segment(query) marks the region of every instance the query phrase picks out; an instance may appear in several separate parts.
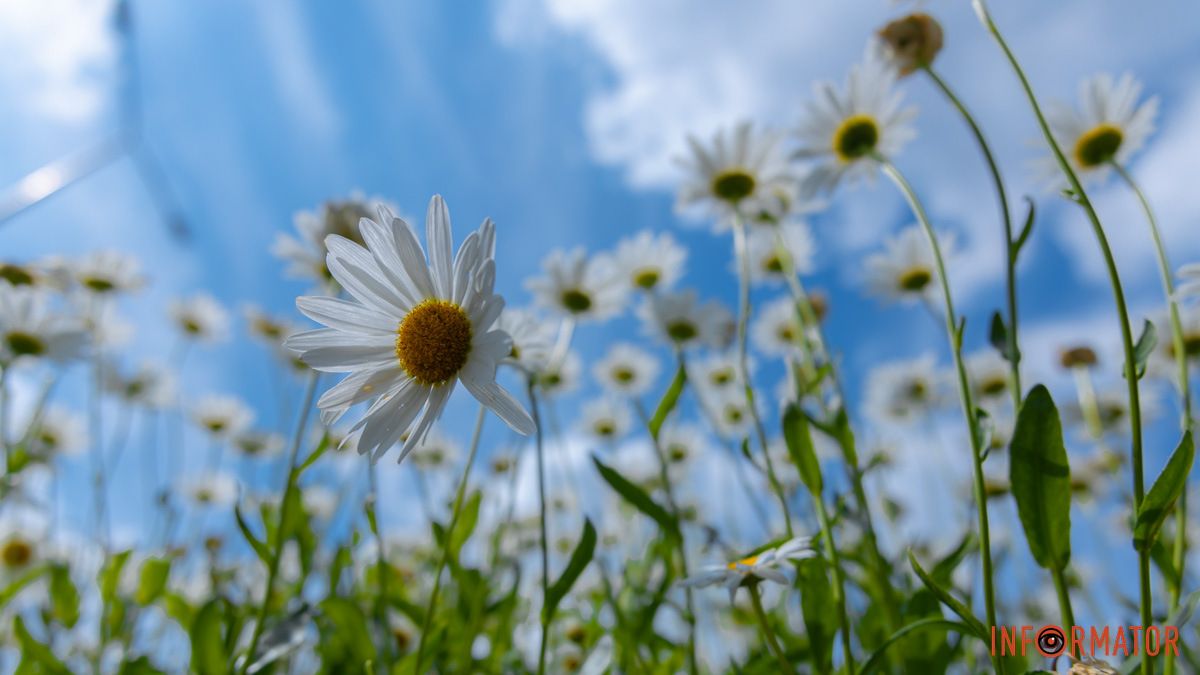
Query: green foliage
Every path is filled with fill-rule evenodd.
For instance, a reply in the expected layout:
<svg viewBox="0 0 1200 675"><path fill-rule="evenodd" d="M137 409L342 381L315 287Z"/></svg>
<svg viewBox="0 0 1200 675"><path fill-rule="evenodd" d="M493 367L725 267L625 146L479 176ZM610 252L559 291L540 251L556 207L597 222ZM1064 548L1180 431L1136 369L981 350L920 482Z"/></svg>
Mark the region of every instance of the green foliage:
<svg viewBox="0 0 1200 675"><path fill-rule="evenodd" d="M1134 526L1133 539L1135 548L1139 550L1147 550L1152 547L1166 517L1184 490L1193 464L1195 452L1192 434L1189 430L1183 436L1162 472L1155 480L1137 512Z"/></svg>
<svg viewBox="0 0 1200 675"><path fill-rule="evenodd" d="M1045 569L1064 570L1070 559L1070 473L1059 414L1049 391L1039 384L1025 398L1018 417L1010 448L1010 486L1034 560Z"/></svg>
<svg viewBox="0 0 1200 675"><path fill-rule="evenodd" d="M807 416L799 405L792 403L787 406L782 418L783 434L790 457L799 472L801 479L814 497L821 498L823 487L823 482L820 465L816 455Z"/></svg>

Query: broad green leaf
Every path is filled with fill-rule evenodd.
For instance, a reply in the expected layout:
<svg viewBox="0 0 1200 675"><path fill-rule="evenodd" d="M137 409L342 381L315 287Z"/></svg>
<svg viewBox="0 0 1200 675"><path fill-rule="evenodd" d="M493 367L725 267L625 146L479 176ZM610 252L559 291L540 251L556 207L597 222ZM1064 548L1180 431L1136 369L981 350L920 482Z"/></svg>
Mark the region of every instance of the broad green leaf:
<svg viewBox="0 0 1200 675"><path fill-rule="evenodd" d="M467 499L461 508L460 515L453 532L450 534L451 554L452 559L457 561L462 548L474 531L478 520L482 496L480 491L475 490Z"/></svg>
<svg viewBox="0 0 1200 675"><path fill-rule="evenodd" d="M683 390L687 379L686 370L682 358L672 381L657 407L648 424L651 437L656 441L667 418L674 409Z"/></svg>
<svg viewBox="0 0 1200 675"><path fill-rule="evenodd" d="M1136 549L1140 551L1148 550L1153 544L1166 517L1184 489L1193 463L1195 451L1192 433L1189 431L1185 433L1161 474L1157 477L1143 501L1136 516L1133 541Z"/></svg>
<svg viewBox="0 0 1200 675"><path fill-rule="evenodd" d="M106 602L111 602L116 596L123 569L132 552L127 550L111 555L105 562L98 574L98 583L102 599Z"/></svg>
<svg viewBox="0 0 1200 675"><path fill-rule="evenodd" d="M376 658L375 647L371 639L371 635L366 619L361 610L356 604L344 598L330 597L320 603L321 614L327 627L324 638L329 644L323 645L322 649L329 649L339 654L349 662L361 664Z"/></svg>
<svg viewBox="0 0 1200 675"><path fill-rule="evenodd" d="M74 626L79 619L80 611L80 595L70 575L70 570L66 565L56 564L51 567L50 580L51 613L55 620L63 626L70 628Z"/></svg>
<svg viewBox="0 0 1200 675"><path fill-rule="evenodd" d="M996 311L992 316L989 331L989 342L1000 354L1008 362L1019 361L1020 355L1018 351L1016 354L1011 353L1009 342L1009 330L1000 312Z"/></svg>
<svg viewBox="0 0 1200 675"><path fill-rule="evenodd" d="M1026 218L1022 228L1017 238L1013 243L1013 256L1016 257L1027 241L1031 233L1035 221L1036 211L1036 205L1032 198L1026 196L1025 200L1028 206Z"/></svg>
<svg viewBox="0 0 1200 675"><path fill-rule="evenodd" d="M982 640L987 640L988 632L984 625L971 611L966 605L938 583L921 567L911 549L908 554L910 565L927 589L935 595L944 604L963 620L969 629L969 634L973 635Z"/></svg>
<svg viewBox="0 0 1200 675"><path fill-rule="evenodd" d="M169 558L148 558L142 565L139 574L138 586L134 595L134 600L140 605L148 605L156 601L162 594L166 587L173 561Z"/></svg>
<svg viewBox="0 0 1200 675"><path fill-rule="evenodd" d="M800 590L801 609L816 673L832 673L832 657L834 637L838 629L837 619L834 612L835 604L825 562L820 557L801 561L797 567L797 585Z"/></svg>
<svg viewBox="0 0 1200 675"><path fill-rule="evenodd" d="M256 537L251 531L240 509L240 505L235 505L234 510L236 523L243 536L250 545L262 562L269 565L271 555L265 543Z"/></svg>
<svg viewBox="0 0 1200 675"><path fill-rule="evenodd" d="M197 613L189 630L189 635L191 642L191 670L199 675L224 675L229 672L230 660L225 652L222 631L223 614L220 600L214 599L205 604Z"/></svg>
<svg viewBox="0 0 1200 675"><path fill-rule="evenodd" d="M1135 372L1137 379L1141 379L1145 372L1147 362L1158 343L1157 329L1154 323L1148 320L1145 320L1142 331L1134 347Z"/></svg>
<svg viewBox="0 0 1200 675"><path fill-rule="evenodd" d="M1070 559L1070 474L1059 413L1047 388L1039 384L1026 396L1019 413L1010 447L1010 484L1023 528L1033 556L1038 565L1046 569L1063 570Z"/></svg>
<svg viewBox="0 0 1200 675"><path fill-rule="evenodd" d="M970 626L960 622L939 618L929 618L916 621L899 629L871 654L858 671L858 675L868 675L883 665L887 650L896 642L910 635L930 630L946 630L955 631L965 635L970 635L972 630Z"/></svg>
<svg viewBox="0 0 1200 675"><path fill-rule="evenodd" d="M790 457L797 468L802 480L813 496L820 499L823 491L823 481L819 462L817 458L807 417L802 408L796 403L792 403L787 406L782 419L783 434Z"/></svg>
<svg viewBox="0 0 1200 675"><path fill-rule="evenodd" d="M601 462L597 457L593 456L593 462L604 479L617 493L638 510L655 520L664 531L672 536L679 536L678 524L674 517L664 508L656 502L642 489L627 479L618 472Z"/></svg>
<svg viewBox="0 0 1200 675"><path fill-rule="evenodd" d="M21 662L17 668L16 673L37 673L55 675L71 675L70 669L53 654L49 647L34 638L28 631L21 617L17 616L14 620L13 625L14 632L21 649Z"/></svg>
<svg viewBox="0 0 1200 675"><path fill-rule="evenodd" d="M548 589L543 610L544 620L548 622L553 615L561 601L567 594L573 585L593 558L596 542L596 532L590 520L585 518L583 530L580 540L573 552L567 566L561 575Z"/></svg>

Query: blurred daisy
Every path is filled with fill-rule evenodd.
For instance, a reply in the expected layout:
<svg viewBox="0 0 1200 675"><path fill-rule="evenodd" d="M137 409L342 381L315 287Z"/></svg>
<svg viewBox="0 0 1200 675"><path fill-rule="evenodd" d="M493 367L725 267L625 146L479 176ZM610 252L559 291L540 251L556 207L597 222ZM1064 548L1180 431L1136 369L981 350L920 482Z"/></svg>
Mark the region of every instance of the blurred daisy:
<svg viewBox="0 0 1200 675"><path fill-rule="evenodd" d="M707 144L692 136L687 137L691 156L679 160L687 174L676 201L681 210L700 205L718 217L717 228L729 227L728 219L735 214L757 213L769 202L790 198L794 191L795 180L781 147L779 135L755 130L751 122L743 122L731 130L719 129Z"/></svg>
<svg viewBox="0 0 1200 675"><path fill-rule="evenodd" d="M119 315L116 304L105 302L91 308L90 314L84 318L84 324L90 333L93 347L104 352L110 352L128 344L135 333L135 326Z"/></svg>
<svg viewBox="0 0 1200 675"><path fill-rule="evenodd" d="M663 232L656 234L648 230L643 230L633 236L622 239L617 245L612 255L612 259L620 277L634 291L647 291L672 287L682 275L687 256L687 249L677 243L669 233Z"/></svg>
<svg viewBox="0 0 1200 675"><path fill-rule="evenodd" d="M116 251L96 251L88 254L70 264L68 268L74 282L87 292L100 295L131 291L140 288L145 281L140 273L140 263L135 257Z"/></svg>
<svg viewBox="0 0 1200 675"><path fill-rule="evenodd" d="M1099 426L1097 430L1101 436L1128 434L1131 428L1128 401L1128 392L1124 385L1097 390L1093 400L1084 404L1094 406L1096 422ZM1140 388L1140 405L1143 424L1147 424L1162 413L1162 405L1156 388L1143 386ZM1063 415L1064 423L1076 426L1082 433L1089 434L1087 416L1078 401L1073 401L1063 406Z"/></svg>
<svg viewBox="0 0 1200 675"><path fill-rule="evenodd" d="M511 349L507 361L516 365L527 373L536 373L542 371L548 364L553 352L556 336L555 323L538 316L533 310L505 308L498 319L497 328L507 333L511 339Z"/></svg>
<svg viewBox="0 0 1200 675"><path fill-rule="evenodd" d="M48 275L38 265L11 261L0 261L0 281L4 281L15 287L24 286L39 286L45 283Z"/></svg>
<svg viewBox="0 0 1200 675"><path fill-rule="evenodd" d="M282 318L273 316L265 312L255 305L248 304L243 307L242 312L251 336L272 347L279 347L285 338L298 330L296 323Z"/></svg>
<svg viewBox="0 0 1200 675"><path fill-rule="evenodd" d="M557 396L575 391L578 387L582 374L582 361L578 354L572 350L556 363L548 363L537 372L537 383L542 392L548 396Z"/></svg>
<svg viewBox="0 0 1200 675"><path fill-rule="evenodd" d="M184 491L199 507L231 507L237 499L239 487L237 479L227 473L205 473L186 480L184 487Z"/></svg>
<svg viewBox="0 0 1200 675"><path fill-rule="evenodd" d="M883 252L871 255L865 260L867 286L871 293L887 300L910 302L925 298L936 289L937 274L935 257L924 232L918 225L911 225L885 241ZM944 256L953 255L953 237L943 236L941 240Z"/></svg>
<svg viewBox="0 0 1200 675"><path fill-rule="evenodd" d="M52 405L43 410L41 415L36 419L26 433L29 439L30 450L33 454L51 457L61 455L78 455L87 448L88 440L86 423L81 416L64 408Z"/></svg>
<svg viewBox="0 0 1200 675"><path fill-rule="evenodd" d="M372 217L385 202L377 199L368 199L357 193L346 199L327 202L315 211L301 211L294 216L295 236L281 233L277 235L270 252L288 263L285 274L292 278L307 278L322 284L328 283L332 278L326 264L325 238L330 235L337 235L361 245L363 241L358 227L361 219Z"/></svg>
<svg viewBox="0 0 1200 675"><path fill-rule="evenodd" d="M1178 277L1180 282L1176 290L1176 297L1181 300L1196 299L1200 299L1200 263L1189 263L1180 267L1178 271Z"/></svg>
<svg viewBox="0 0 1200 675"><path fill-rule="evenodd" d="M32 361L42 359L63 363L81 356L87 344L87 335L81 322L51 308L48 296L45 291L29 286L13 287L6 282L0 282L0 365L7 365L19 360Z"/></svg>
<svg viewBox="0 0 1200 675"><path fill-rule="evenodd" d="M728 590L732 604L738 588L756 585L765 579L787 587L790 583L789 577L781 570L790 562L813 558L817 556L811 537L795 537L774 548L768 548L756 554L724 564L706 566L690 577L680 582L681 585L691 587L705 587L719 584Z"/></svg>
<svg viewBox="0 0 1200 675"><path fill-rule="evenodd" d="M965 365L975 402L985 406L991 406L1007 400L1009 383L1010 368L1008 362L993 348L986 348L965 357Z"/></svg>
<svg viewBox="0 0 1200 675"><path fill-rule="evenodd" d="M622 312L628 288L619 277L611 259L604 256L596 256L589 258L583 248L578 247L568 251L559 249L550 252L543 261L542 265L545 276L527 280L526 287L533 293L538 304L559 314L579 320L604 320Z"/></svg>
<svg viewBox="0 0 1200 675"><path fill-rule="evenodd" d="M451 467L462 453L462 447L456 440L445 434L436 427L429 432L424 440L412 449L412 460L419 468L430 471Z"/></svg>
<svg viewBox="0 0 1200 675"><path fill-rule="evenodd" d="M301 499L306 513L315 520L322 521L328 521L336 512L338 504L338 495L326 486L316 484L304 486L301 492Z"/></svg>
<svg viewBox="0 0 1200 675"><path fill-rule="evenodd" d="M776 228L756 228L750 231L747 243L747 253L750 263L750 277L752 282L777 284L786 280L785 272L787 268L786 262L790 260L795 274L807 274L812 272L816 249L810 228L802 221L792 220ZM731 264L732 273L737 274L737 263L735 259Z"/></svg>
<svg viewBox="0 0 1200 675"><path fill-rule="evenodd" d="M325 424L332 424L353 405L372 399L373 403L351 430L361 430L357 449L376 460L404 438L400 461L422 440L439 417L458 382L518 433L527 434L534 430L533 422L521 405L495 381L497 365L512 352L510 336L494 327L503 307L503 299L495 294L494 227L489 219L466 238L453 258L450 215L440 195L430 201L426 221L429 262L410 225L381 209L378 222L364 218L360 224L366 248L336 234L327 238L329 268L335 280L354 298L300 297L296 305L310 318L328 327L290 336L286 345L317 371L351 373L322 396L318 404Z"/></svg>
<svg viewBox="0 0 1200 675"><path fill-rule="evenodd" d="M650 353L631 343L621 342L612 345L603 359L595 363L592 372L599 384L609 393L635 397L646 393L653 384L658 375L660 367L658 360Z"/></svg>
<svg viewBox="0 0 1200 675"><path fill-rule="evenodd" d="M798 354L803 336L795 304L789 296L782 296L769 302L762 307L751 326L751 339L756 348L764 354L785 358Z"/></svg>
<svg viewBox="0 0 1200 675"><path fill-rule="evenodd" d="M689 369L690 380L702 389L717 391L726 391L737 390L741 385L741 379L738 366L738 354L733 351L719 351L711 354L702 359L691 361ZM751 358L748 364L749 370L753 373L753 363Z"/></svg>
<svg viewBox="0 0 1200 675"><path fill-rule="evenodd" d="M748 435L752 427L753 417L747 403L744 393L732 392L726 392L712 397L706 404L711 410L712 420L718 434L727 439L742 439Z"/></svg>
<svg viewBox="0 0 1200 675"><path fill-rule="evenodd" d="M631 429L631 416L627 406L608 397L602 397L586 402L582 407L580 414L580 426L588 434L601 441L612 442L624 436Z"/></svg>
<svg viewBox="0 0 1200 675"><path fill-rule="evenodd" d="M637 312L646 333L678 348L687 348L701 344L718 348L726 346L733 339L734 323L733 315L720 302L713 300L701 303L695 290L688 290L664 293L646 297L638 308Z"/></svg>
<svg viewBox="0 0 1200 675"><path fill-rule="evenodd" d="M890 22L877 33L878 45L883 55L897 70L900 75L908 75L920 68L930 66L943 46L943 32L939 23L932 17L922 12L917 12Z"/></svg>
<svg viewBox="0 0 1200 675"><path fill-rule="evenodd" d="M45 518L38 513L26 508L8 509L0 521L0 577L11 579L28 571L48 554L46 536L48 532Z"/></svg>
<svg viewBox="0 0 1200 675"><path fill-rule="evenodd" d="M223 306L210 294L202 292L187 298L173 300L168 309L170 317L185 338L204 343L215 343L225 340L228 334L229 316Z"/></svg>
<svg viewBox="0 0 1200 675"><path fill-rule="evenodd" d="M233 437L233 446L238 452L247 457L258 458L273 457L277 455L283 450L285 443L283 436L277 433L257 431L244 431Z"/></svg>
<svg viewBox="0 0 1200 675"><path fill-rule="evenodd" d="M1170 319L1165 311L1153 320L1157 328L1158 340L1148 366L1148 371L1177 383L1179 375L1176 362L1176 349L1173 338ZM1178 308L1183 341L1183 352L1190 366L1200 363L1200 307L1183 306Z"/></svg>
<svg viewBox="0 0 1200 675"><path fill-rule="evenodd" d="M839 88L831 82L821 82L814 85L814 99L806 107L806 116L798 130L799 149L795 156L815 162L805 180L805 193L831 191L844 179L850 181L872 177L877 167L872 155L895 156L908 141L916 136L911 124L916 109L902 107L902 95L894 89L898 74L895 68L873 49L869 49L865 61L853 67L843 87Z"/></svg>
<svg viewBox="0 0 1200 675"><path fill-rule="evenodd" d="M1112 162L1124 165L1144 144L1154 130L1159 100L1153 97L1138 104L1143 85L1127 73L1115 81L1110 74L1099 74L1083 81L1079 88L1080 109L1076 110L1065 104L1055 103L1048 106L1047 119L1053 134L1070 163L1082 180L1103 181L1107 176ZM1051 154L1037 162L1043 178L1051 188L1063 188L1066 183L1056 160Z"/></svg>
<svg viewBox="0 0 1200 675"><path fill-rule="evenodd" d="M943 381L934 356L927 354L914 359L895 361L873 368L868 377L865 405L869 416L880 422L909 422L928 414L944 402Z"/></svg>
<svg viewBox="0 0 1200 675"><path fill-rule="evenodd" d="M240 399L234 396L208 395L200 399L192 408L192 418L197 425L216 440L226 440L234 437L246 430L254 420L254 412Z"/></svg>
<svg viewBox="0 0 1200 675"><path fill-rule="evenodd" d="M659 443L669 462L673 465L682 465L697 457L702 456L708 449L708 439L703 429L694 423L682 422L676 422L664 427L659 438Z"/></svg>
<svg viewBox="0 0 1200 675"><path fill-rule="evenodd" d="M126 402L157 409L169 406L173 401L175 394L175 379L173 373L161 364L145 360L131 372L124 375L117 366L105 367L103 385L105 390L119 397Z"/></svg>

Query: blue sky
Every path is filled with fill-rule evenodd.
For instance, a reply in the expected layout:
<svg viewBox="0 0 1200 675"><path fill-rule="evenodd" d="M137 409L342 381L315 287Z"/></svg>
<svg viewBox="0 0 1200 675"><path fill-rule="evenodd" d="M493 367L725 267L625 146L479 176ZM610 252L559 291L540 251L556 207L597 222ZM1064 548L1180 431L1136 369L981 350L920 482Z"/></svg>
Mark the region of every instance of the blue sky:
<svg viewBox="0 0 1200 675"><path fill-rule="evenodd" d="M145 101L146 142L159 158L192 234L186 241L170 236L130 163L123 160L0 226L0 252L15 259L114 247L140 256L153 285L125 310L141 328L135 343L149 353L165 354L173 341L162 314L168 298L206 288L234 309L249 301L285 313L305 285L281 280L281 265L266 252L276 233L290 229L292 213L357 189L387 198L409 213L422 213L431 194L444 194L461 235L487 215L498 222L498 287L514 306L528 302L522 284L553 246L605 248L638 229L672 229L690 249L688 284L733 304L735 284L727 273L729 243L700 224L683 224L673 210L674 167L685 133L705 134L746 116L781 129L795 124L813 78L839 79L861 53L866 35L900 10L883 0L705 2L617 0L510 0L437 2L298 3L278 0L252 3L133 3ZM1194 167L1200 143L1200 7L1189 0L1131 3L1112 0L996 1L994 12L1043 97L1073 99L1077 80L1099 71L1134 72L1162 102L1158 132L1132 165L1158 209L1175 263L1200 259ZM1058 347L1081 338L1093 340L1110 366L1119 363L1111 306L1095 246L1080 215L1028 182L1025 161L1039 153L1033 121L1006 66L963 0L925 3L946 27L947 45L938 66L976 112L998 149L1013 195L1035 194L1042 209L1020 282L1030 380L1048 379L1067 397L1067 381L1053 367ZM112 133L115 123L121 47L111 32L108 2L53 1L0 6L0 183L7 184L41 164ZM856 399L870 364L932 350L945 362L944 338L923 312L885 306L865 295L859 270L862 257L911 219L889 185L842 192L830 210L812 219L821 253L813 284L831 291L830 340L844 355L851 397ZM925 198L940 228L955 232L963 248L952 269L972 347L982 346L986 317L1001 303L1002 259L990 187L966 131L925 81L903 85L920 110L919 137L898 160ZM1111 184L1096 192L1130 290L1135 317L1157 310L1161 297L1148 239L1130 196ZM256 404L265 422L276 422L260 349L244 341L192 355L185 376L189 392L237 391ZM636 324L627 318L605 329L580 332L585 354ZM1165 458L1170 433L1152 434L1151 476ZM449 417L465 426L473 408L461 393Z"/></svg>

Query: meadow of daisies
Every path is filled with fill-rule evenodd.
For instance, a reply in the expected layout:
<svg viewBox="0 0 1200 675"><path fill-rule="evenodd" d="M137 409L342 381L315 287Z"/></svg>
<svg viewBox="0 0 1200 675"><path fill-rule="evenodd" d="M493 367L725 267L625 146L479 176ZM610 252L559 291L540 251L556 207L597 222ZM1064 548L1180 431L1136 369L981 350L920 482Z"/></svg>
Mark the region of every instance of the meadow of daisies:
<svg viewBox="0 0 1200 675"><path fill-rule="evenodd" d="M308 285L292 316L225 307L205 292L176 299L165 317L175 335L169 354L130 351L124 310L148 285L137 260L118 251L0 262L0 443L6 460L0 511L0 671L23 673L902 673L1200 673L1193 550L1200 532L1188 481L1194 459L1192 381L1200 355L1200 263L1175 260L1129 162L1153 137L1158 103L1132 75L1089 77L1072 105L1041 98L980 0L979 40L991 39L1026 96L1011 108L1037 121L1041 159L1030 169L1058 192L1032 199L1009 192L992 149L1015 139L992 138L937 68L943 29L925 12L901 16L880 28L843 81L818 83L789 131L737 120L710 137L689 137L678 192L679 211L706 220L713 233L644 230L605 251L552 250L518 298L494 290L507 273L495 251L505 225L453 223L448 203L436 194L415 218L383 198L337 195L298 216L272 248L280 274ZM944 334L924 356L874 365L861 402L846 397L845 351L825 337L829 298L808 287L816 249L805 218L874 180L895 188L911 209L911 222L860 262L870 294L927 317ZM1092 343L1065 344L1055 358L1075 386L1047 388L1025 364L1021 327L1021 254L1040 231L1038 200L1067 200L1084 215L1109 281L1121 358L1104 359ZM984 205L1007 245L994 251L1008 272L993 315L968 323L955 305L955 243L905 176L905 155L921 150L905 88L927 79L970 134L996 200ZM1115 616L1123 626L1176 626L1180 655L995 656L990 627L1093 624ZM238 394L199 394L179 375L185 362L231 336L258 342L273 359L272 386L288 429L268 429ZM1142 207L1140 229L1155 248L1163 290L1157 315L1132 313L1090 188L1114 182ZM718 237L735 263L736 307L684 286L692 237ZM936 445L915 481L927 508L916 515L894 497L893 454L880 425L904 428ZM402 484L422 526L402 529L380 516L379 502ZM145 527L132 538L113 527L115 504L134 504ZM452 396L478 406L466 425L444 414ZM641 331L615 335L602 327L621 315L635 315ZM575 409L564 404L584 381L602 393ZM1109 539L1072 555L1073 531ZM602 354L584 361L578 343L605 335ZM937 538L914 534L913 519L936 523ZM61 504L83 505L84 522L63 516ZM1152 463L1149 442L1172 439ZM1137 563L1116 570L1113 549Z"/></svg>

